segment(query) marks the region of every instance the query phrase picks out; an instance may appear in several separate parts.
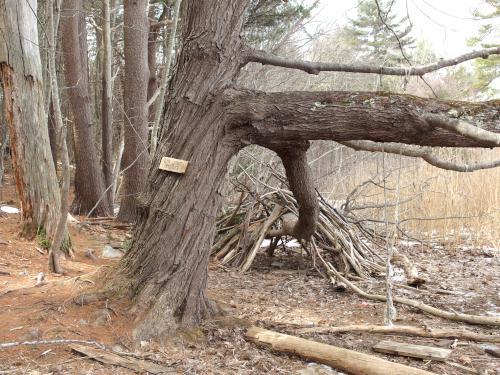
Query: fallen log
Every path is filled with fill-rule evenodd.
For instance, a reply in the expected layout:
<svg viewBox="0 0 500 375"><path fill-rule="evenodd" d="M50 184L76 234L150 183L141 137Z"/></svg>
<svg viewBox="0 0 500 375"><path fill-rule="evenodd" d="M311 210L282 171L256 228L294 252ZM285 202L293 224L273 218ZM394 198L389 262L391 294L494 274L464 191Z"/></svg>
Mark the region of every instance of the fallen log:
<svg viewBox="0 0 500 375"><path fill-rule="evenodd" d="M430 375L434 373L400 364L387 361L377 357L362 353L313 341L268 330L257 327L251 327L247 332L246 337L251 341L264 346L272 348L274 350L294 354L307 360L311 360L328 365L338 370L354 375Z"/></svg>
<svg viewBox="0 0 500 375"><path fill-rule="evenodd" d="M404 343L392 341L382 341L371 348L377 352L396 355L427 360L444 361L452 354L452 350L448 349Z"/></svg>
<svg viewBox="0 0 500 375"><path fill-rule="evenodd" d="M500 336L496 335L490 335L478 333L463 329L451 329L429 328L410 326L391 326L369 325L348 325L335 327L331 326L325 326L301 328L295 331L297 333L337 333L360 332L384 334L406 335L433 338L443 338L467 340L481 342L500 343Z"/></svg>

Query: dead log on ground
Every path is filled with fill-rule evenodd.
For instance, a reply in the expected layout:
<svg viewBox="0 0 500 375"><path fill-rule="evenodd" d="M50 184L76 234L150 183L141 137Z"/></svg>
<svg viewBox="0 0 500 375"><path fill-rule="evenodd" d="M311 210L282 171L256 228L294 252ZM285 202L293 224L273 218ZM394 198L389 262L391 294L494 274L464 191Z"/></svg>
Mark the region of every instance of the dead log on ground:
<svg viewBox="0 0 500 375"><path fill-rule="evenodd" d="M307 360L311 360L331 366L335 369L355 375L430 375L434 373L423 370L384 360L374 356L305 339L267 330L257 327L251 327L247 332L246 336L249 340L277 351L294 354Z"/></svg>

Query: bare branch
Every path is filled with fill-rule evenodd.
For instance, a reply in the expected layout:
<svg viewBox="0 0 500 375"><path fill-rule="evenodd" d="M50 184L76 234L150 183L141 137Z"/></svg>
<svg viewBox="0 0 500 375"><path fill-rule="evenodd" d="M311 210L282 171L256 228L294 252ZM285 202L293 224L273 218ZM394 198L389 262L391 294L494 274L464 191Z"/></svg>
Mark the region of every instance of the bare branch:
<svg viewBox="0 0 500 375"><path fill-rule="evenodd" d="M500 160L479 163L472 165L456 163L442 159L437 156L433 155L431 151L427 149L414 146L391 143L378 143L370 141L347 141L339 143L358 151L383 152L413 157L421 158L430 164L438 168L460 172L470 172L478 170L494 168L500 166Z"/></svg>
<svg viewBox="0 0 500 375"><path fill-rule="evenodd" d="M469 138L476 140L480 142L490 142L492 147L500 146L500 135L480 128L472 125L464 121L456 119L447 119L437 115L426 115L425 118L430 125L439 127L448 130L452 131ZM500 130L500 123L497 122L497 130Z"/></svg>
<svg viewBox="0 0 500 375"><path fill-rule="evenodd" d="M250 62L256 62L265 65L269 65L300 70L316 75L323 71L336 72L369 73L385 75L406 76L422 76L426 74L443 68L457 65L466 61L478 58L487 58L492 55L496 55L500 54L500 47L493 47L470 52L450 59L442 59L434 63L420 66L410 67L398 67L376 66L365 64L351 64L333 63L292 60L282 57L260 50L249 50L244 61L245 65Z"/></svg>

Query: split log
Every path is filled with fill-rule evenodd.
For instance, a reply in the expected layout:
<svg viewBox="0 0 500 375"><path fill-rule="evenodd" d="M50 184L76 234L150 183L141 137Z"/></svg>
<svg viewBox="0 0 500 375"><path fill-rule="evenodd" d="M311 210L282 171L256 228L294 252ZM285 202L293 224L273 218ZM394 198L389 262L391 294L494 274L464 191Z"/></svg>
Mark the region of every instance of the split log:
<svg viewBox="0 0 500 375"><path fill-rule="evenodd" d="M467 340L481 342L500 343L500 336L494 335L483 334L463 329L453 329L427 328L411 326L391 326L369 325L350 325L334 327L330 326L310 327L298 329L294 332L301 333L327 333L331 334L336 333L361 332L384 334L406 335L432 338L443 338Z"/></svg>
<svg viewBox="0 0 500 375"><path fill-rule="evenodd" d="M387 361L370 355L301 338L263 329L258 327L251 327L247 332L246 337L251 341L264 346L272 348L274 350L294 354L307 360L311 360L328 365L338 370L354 375L430 375L434 373L400 364Z"/></svg>
<svg viewBox="0 0 500 375"><path fill-rule="evenodd" d="M372 348L374 351L382 353L391 354L408 357L431 360L444 361L449 357L452 352L450 349L438 348L427 346L417 345L398 342L390 341L381 341Z"/></svg>
<svg viewBox="0 0 500 375"><path fill-rule="evenodd" d="M147 372L153 374L157 374L178 373L176 372L151 362L146 361L133 358L126 358L117 354L100 349L93 348L81 345L71 344L73 345L69 345L73 351L82 354L99 362L106 364L123 367L139 373Z"/></svg>

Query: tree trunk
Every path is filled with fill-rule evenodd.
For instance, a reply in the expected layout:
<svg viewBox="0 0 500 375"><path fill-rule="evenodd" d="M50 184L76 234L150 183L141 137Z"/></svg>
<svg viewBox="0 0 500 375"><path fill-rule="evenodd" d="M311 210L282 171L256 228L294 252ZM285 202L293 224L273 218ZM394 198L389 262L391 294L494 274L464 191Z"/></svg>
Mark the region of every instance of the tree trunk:
<svg viewBox="0 0 500 375"><path fill-rule="evenodd" d="M149 165L148 138L148 116L146 106L149 74L148 65L148 37L149 25L147 15L148 0L124 0L124 43L125 65L124 100L125 123L124 121L125 151L123 156L124 178L122 188L122 197L118 219L131 222L136 221L136 208L139 196L144 187Z"/></svg>
<svg viewBox="0 0 500 375"><path fill-rule="evenodd" d="M300 207L296 235L307 240L314 228L317 209L309 193L313 193L305 166L304 153L308 139L366 139L434 145L440 144L491 147L491 141L477 141L449 130L433 128L434 119L424 113L442 112L467 116L472 112L486 129L498 123L493 103L464 107L460 104L440 102L398 95L355 93L303 93L264 94L233 89L236 78L245 61L245 48L241 39L245 10L250 0L189 0L182 3L182 44L175 72L170 83L168 101L158 149L151 166L144 194L138 202L138 222L134 232L132 246L120 263L113 280L108 284L109 292L132 294L137 321L135 333L136 338L163 337L179 325L193 325L216 310L206 297L207 269L211 243L214 235L216 215L221 203L221 186L230 158L245 145L255 143L277 150L287 166L287 177L296 180L291 184ZM163 156L186 160L189 164L185 174L177 174L157 169ZM309 187L298 194L302 182ZM457 113L456 107L466 109ZM308 221L302 214L311 216Z"/></svg>
<svg viewBox="0 0 500 375"><path fill-rule="evenodd" d="M213 99L221 96L222 90L234 80L240 62L233 58L240 47L239 31L243 21L242 17L246 1L223 0L215 3L207 0L197 2L184 2L183 19L190 19L193 24L185 23L183 34L186 42L179 58L179 68L173 79L173 93L167 107L166 120L170 129L167 137L161 137L159 149L150 172L144 199L140 205L138 222L132 247L121 263L120 273L115 280L115 286L129 290L137 297L136 311L141 314L141 322L135 331L138 337L161 336L175 327L176 317L184 324L195 324L213 310L205 295L210 244L214 235L216 215L221 203L221 186L229 160L241 144L234 138L225 136L225 126L227 119L222 112L223 102ZM185 175L179 175L159 170L158 166L163 155L190 161ZM225 14L223 27L211 28L219 19L220 14ZM193 30L211 30L187 39ZM223 39L231 40L224 49L217 48Z"/></svg>
<svg viewBox="0 0 500 375"><path fill-rule="evenodd" d="M7 147L8 141L8 131L7 126L5 122L5 118L3 109L4 107L4 99L3 88L0 92L0 188L3 184L4 176L4 159ZM2 88L0 84L0 89Z"/></svg>
<svg viewBox="0 0 500 375"><path fill-rule="evenodd" d="M54 114L54 108L53 101L54 100L50 99L50 104L48 110L49 111L48 116L48 124L49 140L51 149L51 153L53 162L57 170L57 134L55 121ZM50 90L46 95L52 96Z"/></svg>
<svg viewBox="0 0 500 375"><path fill-rule="evenodd" d="M37 4L35 0L18 1L14 0L0 0L0 23L3 28L4 37L0 39L0 80L3 88L5 115L10 137L10 144L16 187L20 202L25 235L34 235L38 229L43 228L50 237L53 233L59 216L60 196L54 164L52 160L44 103L41 62L38 46L31 41L38 41L36 12Z"/></svg>
<svg viewBox="0 0 500 375"><path fill-rule="evenodd" d="M156 59L157 57L157 44L158 34L161 28L156 24L154 6L149 6L149 22L150 22L148 38L148 46L147 53L148 59L149 77L147 91L147 100L149 101L153 96L158 88L157 69ZM154 121L155 105L155 101L150 104L148 111L148 122L151 123Z"/></svg>
<svg viewBox="0 0 500 375"><path fill-rule="evenodd" d="M74 148L76 169L75 176L75 198L72 205L72 213L87 214L96 206L91 214L99 216L109 216L111 212L110 205L104 191L104 183L102 173L100 169L92 129L92 114L89 96L89 88L87 64L87 43L85 17L82 0L65 0L62 7L61 24L62 41L65 67L66 84L74 119Z"/></svg>
<svg viewBox="0 0 500 375"><path fill-rule="evenodd" d="M109 0L102 0L102 6L103 28L102 32L103 36L103 63L102 86L102 114L101 118L102 122L102 166L104 178L105 188L108 189L107 196L110 205L114 204L114 188L110 187L113 183L112 146L113 132L112 123L113 125L112 108L112 60L111 29L110 4Z"/></svg>

